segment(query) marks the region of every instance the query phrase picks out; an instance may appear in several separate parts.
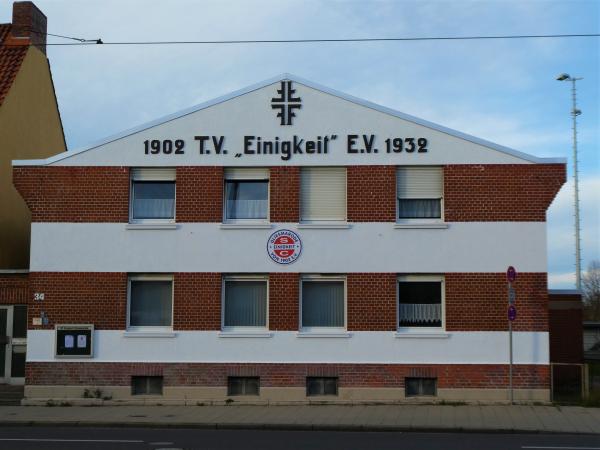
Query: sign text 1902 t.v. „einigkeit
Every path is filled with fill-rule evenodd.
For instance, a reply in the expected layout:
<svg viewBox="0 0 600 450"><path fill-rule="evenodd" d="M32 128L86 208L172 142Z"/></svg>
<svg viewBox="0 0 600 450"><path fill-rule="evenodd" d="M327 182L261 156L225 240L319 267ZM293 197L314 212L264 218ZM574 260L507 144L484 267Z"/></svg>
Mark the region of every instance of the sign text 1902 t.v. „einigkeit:
<svg viewBox="0 0 600 450"><path fill-rule="evenodd" d="M183 138L144 140L143 149L145 155L181 155L191 150L200 156L215 156L228 155L231 151L236 157L266 155L279 155L282 160L287 161L295 155L325 155L331 152L333 147L339 140L337 134L321 135L316 136L309 139L295 135L288 139L284 139L278 136L268 139L262 136L248 135L243 136L242 142L237 142L231 147L226 147L226 135L197 135L190 139L194 142L192 146ZM346 153L351 155L366 154L376 155L380 153L396 153L419 154L428 152L428 140L423 137L386 137L382 143L376 134L347 134L344 140Z"/></svg>
<svg viewBox="0 0 600 450"><path fill-rule="evenodd" d="M282 137L277 135L268 137L250 134L239 137L232 143L228 141L226 135L199 134L192 136L171 136L165 139L147 139L143 141L144 155L182 155L189 151L196 152L197 156L215 157L231 154L238 158L245 156L270 155L279 155L283 161L288 161L295 155L325 155L336 150L335 145L339 146L348 154L352 155L385 153L390 154L398 153L417 154L428 152L428 139L421 136L380 136L370 132L340 133L316 133L312 136L301 136L297 135ZM276 117L280 120L280 126L291 127L296 116L303 104L302 99L293 87L292 81L284 80L270 101L270 108L277 111Z"/></svg>

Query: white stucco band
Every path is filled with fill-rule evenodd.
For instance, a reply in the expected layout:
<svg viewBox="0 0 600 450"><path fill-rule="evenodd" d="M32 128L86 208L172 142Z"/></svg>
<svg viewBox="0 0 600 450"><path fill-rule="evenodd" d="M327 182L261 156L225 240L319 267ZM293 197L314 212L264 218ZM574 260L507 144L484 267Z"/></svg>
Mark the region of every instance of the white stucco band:
<svg viewBox="0 0 600 450"><path fill-rule="evenodd" d="M221 339L218 331L175 331L176 337L167 339L154 337L132 339L124 336L123 330L101 330L94 333L94 359L54 359L55 337L53 330L28 330L27 362L67 361L88 362L173 362L298 363L366 363L389 364L508 364L508 332L450 332L448 339L395 339L394 332L370 331L352 332L349 339L331 339L327 338L299 339L296 331L275 331L270 339ZM513 336L514 342L514 363L519 364L549 364L549 336L547 332L515 332Z"/></svg>
<svg viewBox="0 0 600 450"><path fill-rule="evenodd" d="M354 223L347 229L298 229L297 224L276 224L270 229L246 229L224 230L216 223L180 223L176 230L128 230L125 223L32 223L30 271L137 272L226 272L230 273L267 272L336 273L369 272L425 273L472 272L504 272L509 265L513 265L521 272L547 272L545 222L466 222L449 224L448 229L395 229L393 223ZM282 228L292 229L300 235L303 245L302 254L296 262L288 266L275 264L269 257L266 250L267 239L272 232Z"/></svg>

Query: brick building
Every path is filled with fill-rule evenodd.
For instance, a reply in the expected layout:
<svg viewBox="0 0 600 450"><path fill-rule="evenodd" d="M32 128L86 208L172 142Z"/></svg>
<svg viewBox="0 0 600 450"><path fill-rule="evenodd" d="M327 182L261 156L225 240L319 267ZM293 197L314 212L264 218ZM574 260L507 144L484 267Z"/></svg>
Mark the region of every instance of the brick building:
<svg viewBox="0 0 600 450"><path fill-rule="evenodd" d="M0 24L0 404L16 391L5 384L19 385L24 383L25 368L27 319L27 304L30 298L27 292L27 273L30 248L29 244L31 216L27 206L13 185L11 161L15 159L48 157L66 150L60 115L54 89L50 64L46 54L46 40L47 18L31 1L13 3L11 23Z"/></svg>
<svg viewBox="0 0 600 450"><path fill-rule="evenodd" d="M582 364L584 360L584 337L582 332L583 322L583 305L580 290L549 290L549 321L550 343L550 360L552 363L575 364Z"/></svg>
<svg viewBox="0 0 600 450"><path fill-rule="evenodd" d="M516 288L518 315L514 325L514 383L516 400L545 401L549 399L549 333L545 212L565 180L565 160L538 158L436 125L290 76L284 75L126 132L91 147L42 160L13 161L14 184L32 212L30 287L34 299L29 312L26 396L30 402L56 398L81 399L86 389L116 401L178 402L235 401L272 402L337 401L399 401L415 398L505 402L508 398L507 265L519 270Z"/></svg>

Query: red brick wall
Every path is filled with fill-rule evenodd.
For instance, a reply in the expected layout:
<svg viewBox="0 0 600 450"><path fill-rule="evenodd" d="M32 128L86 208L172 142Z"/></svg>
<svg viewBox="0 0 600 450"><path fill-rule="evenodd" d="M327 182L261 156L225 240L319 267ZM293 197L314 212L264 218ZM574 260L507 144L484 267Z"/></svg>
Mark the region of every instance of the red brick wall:
<svg viewBox="0 0 600 450"><path fill-rule="evenodd" d="M79 324L89 323L94 324L96 329L125 329L127 306L127 274L99 272L89 273L67 272L31 272L30 277L31 292L40 292L45 294L44 300L40 302L31 302L29 317L40 317L41 310L45 312L49 319L49 324L45 326L33 326L30 321L28 329L53 329L55 324Z"/></svg>
<svg viewBox="0 0 600 450"><path fill-rule="evenodd" d="M223 218L223 167L214 166L187 166L185 167L177 167L176 178L176 222L222 222Z"/></svg>
<svg viewBox="0 0 600 450"><path fill-rule="evenodd" d="M129 167L66 167L52 166L50 167L13 167L13 181L17 190L25 200L32 214L32 222L127 222L129 214Z"/></svg>
<svg viewBox="0 0 600 450"><path fill-rule="evenodd" d="M32 213L32 222L129 222L129 168L123 167L17 167L13 169L14 184L23 197ZM222 222L223 182L223 167L177 167L176 194L176 221L181 222Z"/></svg>
<svg viewBox="0 0 600 450"><path fill-rule="evenodd" d="M444 167L444 198L445 220L449 222L490 221L545 221L546 211L557 193L566 180L566 164L512 164L510 165L450 165Z"/></svg>
<svg viewBox="0 0 600 450"><path fill-rule="evenodd" d="M174 315L173 322L175 330L221 330L221 297L222 279L220 273L175 273L174 278Z"/></svg>
<svg viewBox="0 0 600 450"><path fill-rule="evenodd" d="M508 295L506 277L504 273L447 273L445 277L446 301L446 330L451 331L503 331L508 329L507 314L507 301ZM548 316L547 277L546 273L520 273L517 280L513 285L516 292L517 319L513 323L513 329L519 331L548 331Z"/></svg>
<svg viewBox="0 0 600 450"><path fill-rule="evenodd" d="M93 323L96 329L125 329L127 308L127 281L128 277L126 273L68 272L63 273L51 272L31 273L31 292L43 292L45 296L44 302L31 302L31 317L39 317L42 310L49 316L49 323L46 327L29 326L30 329L53 328L55 324L66 323ZM174 278L174 313L173 322L175 330L219 330L221 326L221 273L175 273Z"/></svg>
<svg viewBox="0 0 600 450"><path fill-rule="evenodd" d="M347 304L348 330L364 331L371 330L375 331L396 330L396 273L352 273L347 275Z"/></svg>
<svg viewBox="0 0 600 450"><path fill-rule="evenodd" d="M163 375L165 386L226 386L228 376L261 376L261 387L304 387L308 376L339 376L339 387L404 388L404 377L422 376L438 378L438 388L474 388L487 389L506 388L508 384L508 365L451 364L437 365L352 364L240 364L210 363L162 363L158 364L126 363L65 362L49 363L28 362L26 366L26 384L33 385L129 386L131 375ZM513 370L513 383L515 388L549 389L549 365L514 365Z"/></svg>
<svg viewBox="0 0 600 450"><path fill-rule="evenodd" d="M274 330L289 330L293 331L298 330L299 324L299 273L269 273L269 329Z"/></svg>
<svg viewBox="0 0 600 450"><path fill-rule="evenodd" d="M445 220L449 222L478 221L544 221L547 208L566 179L565 164L520 164L516 165L449 165L444 168L444 198ZM128 222L129 167L52 167L17 167L13 169L14 183L31 210L33 222ZM395 166L348 166L347 171L347 215L350 222L396 221L396 203ZM177 182L176 219L180 222L221 222L223 213L223 168L207 166L177 167ZM278 167L271 167L271 203L270 214L272 222L297 222L299 218L299 167Z"/></svg>
<svg viewBox="0 0 600 450"><path fill-rule="evenodd" d="M549 320L550 342L550 361L560 363L583 363L583 326L582 303L580 294L549 294Z"/></svg>
<svg viewBox="0 0 600 450"><path fill-rule="evenodd" d="M270 167L270 218L271 222L290 222L297 223L300 219L300 167Z"/></svg>
<svg viewBox="0 0 600 450"><path fill-rule="evenodd" d="M38 317L42 309L49 315L51 329L56 323L94 323L97 329L124 329L126 320L127 290L127 273L86 273L34 273L30 274L31 292L45 292L44 302L31 302L33 317ZM446 325L447 331L506 331L507 288L504 273L449 273L445 275ZM348 330L396 330L396 273L349 273L347 277L347 304ZM175 273L174 278L174 330L221 330L221 273ZM518 314L513 329L521 331L548 331L548 311L546 283L546 273L521 273L515 284ZM269 278L269 326L271 330L299 330L299 273L270 273Z"/></svg>
<svg viewBox="0 0 600 450"><path fill-rule="evenodd" d="M396 166L348 166L347 171L347 212L348 222L394 222L396 218Z"/></svg>
<svg viewBox="0 0 600 450"><path fill-rule="evenodd" d="M28 274L0 274L0 304L8 305L21 304L29 304L31 301L31 295L29 289L29 281Z"/></svg>

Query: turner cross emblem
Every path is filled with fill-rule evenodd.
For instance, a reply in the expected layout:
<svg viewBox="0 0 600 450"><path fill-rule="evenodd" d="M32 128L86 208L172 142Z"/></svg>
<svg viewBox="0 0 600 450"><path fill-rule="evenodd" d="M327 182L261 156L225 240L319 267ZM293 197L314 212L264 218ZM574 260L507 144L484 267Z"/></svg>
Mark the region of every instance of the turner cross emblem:
<svg viewBox="0 0 600 450"><path fill-rule="evenodd" d="M294 97L296 90L292 88L292 81L281 81L281 88L277 90L279 97L273 97L271 100L271 108L279 111L276 116L280 118L280 125L292 125L292 118L295 117L294 109L301 109L301 97Z"/></svg>

